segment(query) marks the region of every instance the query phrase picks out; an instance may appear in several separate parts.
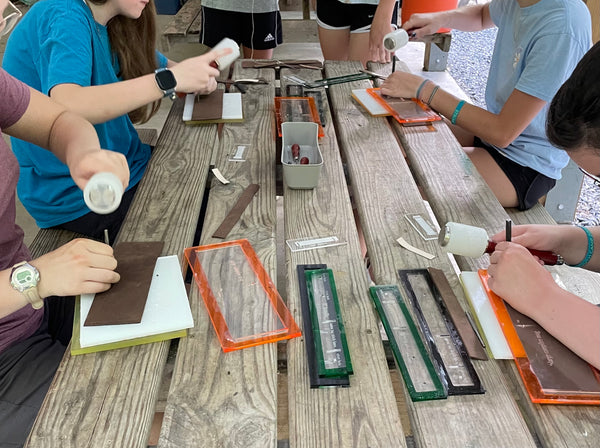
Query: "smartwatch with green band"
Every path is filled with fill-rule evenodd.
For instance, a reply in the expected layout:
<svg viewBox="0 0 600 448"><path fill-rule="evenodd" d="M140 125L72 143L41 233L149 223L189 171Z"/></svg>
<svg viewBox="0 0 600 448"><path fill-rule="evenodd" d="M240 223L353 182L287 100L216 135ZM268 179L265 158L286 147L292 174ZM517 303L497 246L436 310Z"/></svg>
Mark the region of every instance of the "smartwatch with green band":
<svg viewBox="0 0 600 448"><path fill-rule="evenodd" d="M34 309L40 309L44 304L43 298L39 294L37 286L40 279L40 274L36 267L30 264L26 261L23 261L14 265L11 272L10 281L12 287L23 294Z"/></svg>
<svg viewBox="0 0 600 448"><path fill-rule="evenodd" d="M155 70L155 78L159 89L163 91L163 97L170 97L173 101L176 97L175 88L177 84L175 77L171 71L167 68L159 68Z"/></svg>

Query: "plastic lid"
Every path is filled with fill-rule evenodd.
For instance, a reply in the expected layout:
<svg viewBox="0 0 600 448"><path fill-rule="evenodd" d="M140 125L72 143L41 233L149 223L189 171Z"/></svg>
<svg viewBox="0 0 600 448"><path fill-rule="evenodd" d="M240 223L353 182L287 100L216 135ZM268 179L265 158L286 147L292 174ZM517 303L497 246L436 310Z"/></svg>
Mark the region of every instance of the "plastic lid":
<svg viewBox="0 0 600 448"><path fill-rule="evenodd" d="M103 172L93 175L84 190L84 200L89 209L98 214L108 214L113 212L119 207L123 193L123 187L121 182L115 174L108 172Z"/></svg>

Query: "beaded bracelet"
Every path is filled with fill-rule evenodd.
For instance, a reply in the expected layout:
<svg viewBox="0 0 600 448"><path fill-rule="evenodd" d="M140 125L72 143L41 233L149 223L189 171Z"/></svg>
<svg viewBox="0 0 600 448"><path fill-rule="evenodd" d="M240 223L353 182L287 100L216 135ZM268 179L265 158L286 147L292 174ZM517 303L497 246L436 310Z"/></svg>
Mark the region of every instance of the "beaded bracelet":
<svg viewBox="0 0 600 448"><path fill-rule="evenodd" d="M419 96L421 92L421 91L425 85L425 84L429 82L429 80L428 79L424 79L418 88L416 92L416 96L415 97L416 99L420 99Z"/></svg>
<svg viewBox="0 0 600 448"><path fill-rule="evenodd" d="M456 121L461 110L465 103L464 99L463 101L462 99L457 105L453 113L451 118L451 122L453 125L456 124Z"/></svg>
<svg viewBox="0 0 600 448"><path fill-rule="evenodd" d="M427 105L430 106L433 99L433 98L437 92L439 88L439 86L437 85L435 85L429 97L429 98L426 102Z"/></svg>
<svg viewBox="0 0 600 448"><path fill-rule="evenodd" d="M585 256L582 261L577 264L571 265L569 266L576 267L582 267L586 265L590 260L593 254L594 250L594 239L592 234L588 228L583 226L578 226L585 231L587 238L587 251Z"/></svg>

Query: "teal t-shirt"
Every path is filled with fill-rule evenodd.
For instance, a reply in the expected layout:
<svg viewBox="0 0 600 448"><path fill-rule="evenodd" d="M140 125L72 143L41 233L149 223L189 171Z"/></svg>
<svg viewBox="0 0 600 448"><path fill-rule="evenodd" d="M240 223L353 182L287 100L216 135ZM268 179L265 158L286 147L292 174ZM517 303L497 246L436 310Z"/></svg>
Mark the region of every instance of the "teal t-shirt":
<svg viewBox="0 0 600 448"><path fill-rule="evenodd" d="M517 138L507 148L497 148L499 152L520 165L529 167L551 178L559 179L561 170L568 162L568 154L550 144L545 133L545 122L550 101L561 86L568 78L578 62L591 46L591 24L588 9L581 0L542 0L528 7L520 7L516 0L493 0L490 4L490 15L498 30L486 90L486 104L489 111L498 115L514 88L548 103Z"/></svg>
<svg viewBox="0 0 600 448"><path fill-rule="evenodd" d="M8 41L2 64L6 71L30 86L46 94L57 84L73 83L84 87L113 83L121 80L117 76L119 69L118 62L110 47L107 28L94 21L91 12L83 0L44 0L33 5L13 31ZM19 162L20 174L17 190L20 200L41 228L51 227L73 220L90 212L84 202L82 192L71 179L68 168L49 151L21 140L11 138L12 148ZM128 161L130 172L130 187L136 185L142 177L150 157L150 147L142 143L129 117L125 115L95 126L102 148L124 153ZM167 59L157 51L157 66L166 66Z"/></svg>

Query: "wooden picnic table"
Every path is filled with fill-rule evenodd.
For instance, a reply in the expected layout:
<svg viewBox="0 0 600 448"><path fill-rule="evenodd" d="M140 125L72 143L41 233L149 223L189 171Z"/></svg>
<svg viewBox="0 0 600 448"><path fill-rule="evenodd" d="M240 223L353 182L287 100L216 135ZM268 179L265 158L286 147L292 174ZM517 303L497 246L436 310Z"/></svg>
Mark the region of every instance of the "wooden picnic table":
<svg viewBox="0 0 600 448"><path fill-rule="evenodd" d="M293 447L402 447L411 446L444 447L549 447L598 446L600 441L599 407L534 405L526 395L512 361L473 361L487 393L413 403L380 337L379 325L368 291L371 280L365 266L352 208L356 207L376 284L398 284L397 269L435 267L444 271L462 305L467 303L452 264L435 242L423 242L403 218L406 213L429 213L418 187L424 191L438 222L452 220L484 227L490 234L500 229L508 215L479 176L444 123L437 123L432 129L403 128L385 118L372 117L350 98L351 89L372 86L366 79L322 89L326 117L325 136L318 141L325 161L317 188L310 190L283 189L283 199L276 199L278 154L275 136L274 98L277 73L271 68L245 69L237 62L233 78L265 77L270 84L251 86L243 96L244 123L226 123L218 139L217 125L187 126L181 122L182 99L174 102L118 241L165 241L164 254L177 254L184 268L183 248L191 246L205 191L207 204L202 220L201 245L221 241L210 237L247 185L257 183L260 189L226 240L248 238L272 279L277 278L277 266L285 266L285 286L279 289L298 325L302 328L296 265L323 263L333 270L354 369L349 388L310 389L304 337L223 353L195 283L189 295L195 326L179 341L159 441L159 447ZM28 440L28 447L146 446L169 351L169 341L122 349L64 358ZM287 247L279 264L277 250L287 239L336 235L347 245L293 253ZM597 276L578 269L556 268L565 282L590 300L600 301ZM324 71L280 69L282 87L287 73L311 80L356 72L360 65L353 62L326 62ZM47 251L71 236L63 232L41 231L33 251ZM548 215L542 207L529 212L509 212L515 222L549 222ZM401 248L396 241L399 236L437 256L431 262ZM239 142L249 145L245 162L230 162L228 155ZM486 266L486 259L458 259L461 268L471 270ZM212 162L231 183L224 186L208 174ZM284 230L278 229L277 202L283 200Z"/></svg>

